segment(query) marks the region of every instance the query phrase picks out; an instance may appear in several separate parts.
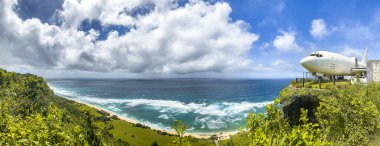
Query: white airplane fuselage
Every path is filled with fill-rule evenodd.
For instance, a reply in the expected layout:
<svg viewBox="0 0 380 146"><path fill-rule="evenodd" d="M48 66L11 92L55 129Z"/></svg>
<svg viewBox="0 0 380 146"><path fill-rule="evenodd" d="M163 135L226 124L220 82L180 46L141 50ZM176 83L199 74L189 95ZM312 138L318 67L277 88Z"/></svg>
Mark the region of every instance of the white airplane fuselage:
<svg viewBox="0 0 380 146"><path fill-rule="evenodd" d="M354 69L362 68L366 68L366 64L364 61L360 62L357 61L355 57L351 57L351 58L335 53L326 51L317 51L312 53L308 56L302 59L300 63L306 69L310 72L314 74L331 75L353 75L356 73Z"/></svg>

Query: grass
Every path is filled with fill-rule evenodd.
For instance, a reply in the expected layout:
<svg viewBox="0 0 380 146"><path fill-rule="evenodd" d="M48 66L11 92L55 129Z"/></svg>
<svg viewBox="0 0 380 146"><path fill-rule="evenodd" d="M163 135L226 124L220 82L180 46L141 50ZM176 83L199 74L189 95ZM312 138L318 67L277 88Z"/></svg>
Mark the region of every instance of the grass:
<svg viewBox="0 0 380 146"><path fill-rule="evenodd" d="M116 139L117 138L118 138L124 141L126 141L133 145L150 145L155 141L160 145L167 145L173 141L175 137L173 136L166 136L158 134L154 131L137 127L135 127L131 124L121 120L114 120L110 122L114 127L115 128L110 131Z"/></svg>
<svg viewBox="0 0 380 146"><path fill-rule="evenodd" d="M380 134L378 134L378 136L374 138L374 139L371 143L370 145L375 146L379 146L380 144Z"/></svg>
<svg viewBox="0 0 380 146"><path fill-rule="evenodd" d="M235 146L244 145L249 145L249 141L248 132L238 132L240 133L230 136L230 139L227 139L219 141L220 146L229 146L233 145L233 146L237 145Z"/></svg>

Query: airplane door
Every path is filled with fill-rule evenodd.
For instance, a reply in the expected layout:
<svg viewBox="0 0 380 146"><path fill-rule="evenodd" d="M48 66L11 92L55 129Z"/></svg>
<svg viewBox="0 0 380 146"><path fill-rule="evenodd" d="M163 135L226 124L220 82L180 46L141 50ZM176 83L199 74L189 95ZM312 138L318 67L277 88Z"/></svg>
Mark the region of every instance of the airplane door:
<svg viewBox="0 0 380 146"><path fill-rule="evenodd" d="M330 73L331 63L331 59L327 58L320 58L318 62L318 66L319 66L321 71L322 70L329 71L325 73Z"/></svg>
<svg viewBox="0 0 380 146"><path fill-rule="evenodd" d="M331 68L331 70L335 70L336 66L335 57L332 57L331 62L330 70Z"/></svg>

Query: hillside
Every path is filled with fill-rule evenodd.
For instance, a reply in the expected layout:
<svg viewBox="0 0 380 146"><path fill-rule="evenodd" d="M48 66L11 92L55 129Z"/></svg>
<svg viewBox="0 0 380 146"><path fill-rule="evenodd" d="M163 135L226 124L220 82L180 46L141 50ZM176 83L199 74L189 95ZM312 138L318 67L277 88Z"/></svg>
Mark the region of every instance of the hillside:
<svg viewBox="0 0 380 146"><path fill-rule="evenodd" d="M274 105L266 106L266 114L251 114L247 120L247 131L234 136L229 140L222 141L222 145L271 145L276 146L299 145L380 145L380 116L379 112L380 106L380 84L376 83L366 85L347 85L337 88L332 87L328 89L302 88L292 88L288 87L282 90L278 99L276 100Z"/></svg>
<svg viewBox="0 0 380 146"><path fill-rule="evenodd" d="M0 69L0 145L156 145L215 145L211 139L197 139L189 137L179 140L177 136L151 129L140 124L132 124L111 116L105 112L99 111L94 108L54 95L44 79L31 74L20 74ZM256 114L250 114L247 119L246 131L242 131L227 140L219 141L220 145L236 146L255 145L353 145L380 145L380 84L373 83L368 85L347 85L337 88L332 87L328 89L302 88L283 88L275 104L266 106L266 113Z"/></svg>
<svg viewBox="0 0 380 146"><path fill-rule="evenodd" d="M155 145L168 145L173 143L178 137L161 131L152 130L148 127L138 124L134 124L121 120L116 117L111 117L106 113L93 108L55 95L49 87L44 79L31 74L21 74L10 72L0 69L0 145ZM187 137L186 140L193 145L212 145L213 141L206 139L198 139Z"/></svg>

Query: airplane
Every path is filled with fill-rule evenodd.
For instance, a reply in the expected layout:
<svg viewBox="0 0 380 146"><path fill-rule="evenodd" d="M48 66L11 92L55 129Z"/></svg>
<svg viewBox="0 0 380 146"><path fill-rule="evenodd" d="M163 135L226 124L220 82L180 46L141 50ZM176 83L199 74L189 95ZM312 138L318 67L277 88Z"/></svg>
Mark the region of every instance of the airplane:
<svg viewBox="0 0 380 146"><path fill-rule="evenodd" d="M368 50L366 49L363 57L361 61L359 63L356 57L347 57L343 55L331 52L325 51L317 51L313 52L308 56L304 58L300 61L300 64L311 73L315 76L321 77L344 76L353 76L357 74L358 72L361 73L365 72L367 67L367 52Z"/></svg>

